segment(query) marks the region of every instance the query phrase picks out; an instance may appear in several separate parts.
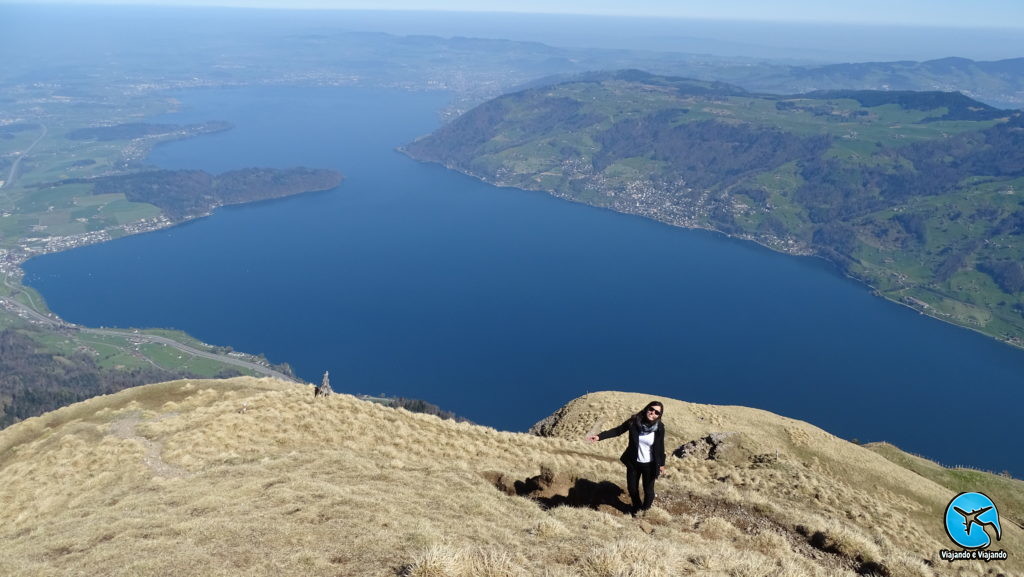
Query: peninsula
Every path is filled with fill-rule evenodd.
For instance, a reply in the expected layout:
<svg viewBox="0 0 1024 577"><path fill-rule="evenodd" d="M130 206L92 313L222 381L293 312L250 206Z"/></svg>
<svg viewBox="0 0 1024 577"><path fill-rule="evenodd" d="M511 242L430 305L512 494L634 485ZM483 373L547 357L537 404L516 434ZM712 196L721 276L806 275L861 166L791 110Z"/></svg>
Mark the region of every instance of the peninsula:
<svg viewBox="0 0 1024 577"><path fill-rule="evenodd" d="M156 170L101 178L94 183L93 194L123 194L128 201L146 203L159 207L168 218L179 221L206 215L217 207L273 199L303 193L329 190L340 185L343 179L339 171L298 167L289 169L249 168L213 175L201 170Z"/></svg>
<svg viewBox="0 0 1024 577"><path fill-rule="evenodd" d="M728 84L653 75L638 71L587 74L567 82L520 91L486 102L433 133L406 146L403 151L415 159L438 163L497 185L549 192L554 196L685 227L713 229L795 255L816 255L829 259L845 273L874 287L877 293L934 317L988 334L1013 345L1024 346L1024 207L1018 193L1024 185L1024 118L1020 111L999 110L958 93L893 91L823 91L791 96L757 95Z"/></svg>

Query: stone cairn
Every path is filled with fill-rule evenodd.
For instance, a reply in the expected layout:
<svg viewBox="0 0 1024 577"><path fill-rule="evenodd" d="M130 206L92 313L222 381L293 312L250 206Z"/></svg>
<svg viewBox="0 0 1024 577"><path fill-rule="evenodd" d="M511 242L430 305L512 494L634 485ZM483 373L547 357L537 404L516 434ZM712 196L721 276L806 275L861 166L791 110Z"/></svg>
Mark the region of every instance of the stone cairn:
<svg viewBox="0 0 1024 577"><path fill-rule="evenodd" d="M330 383L329 376L329 371L325 371L322 382L321 384L315 387L314 398L322 396L326 397L327 396L333 393Z"/></svg>

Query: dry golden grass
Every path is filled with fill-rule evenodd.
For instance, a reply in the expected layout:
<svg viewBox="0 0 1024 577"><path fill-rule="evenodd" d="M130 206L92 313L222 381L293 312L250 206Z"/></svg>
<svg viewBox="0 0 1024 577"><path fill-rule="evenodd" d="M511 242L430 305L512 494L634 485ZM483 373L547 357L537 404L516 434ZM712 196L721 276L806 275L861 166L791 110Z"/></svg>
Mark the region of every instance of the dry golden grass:
<svg viewBox="0 0 1024 577"><path fill-rule="evenodd" d="M865 573L900 576L1019 574L1024 542L1021 529L1006 523L1000 547L1011 552L1009 563L940 563L936 552L950 546L939 519L953 492L810 425L752 409L698 405L666 399L667 448L720 431L734 432L734 451L718 460L670 458L654 509L636 520L610 509L562 506L545 509L536 501L503 493L495 487L494 478L525 480L545 468L560 478L623 483L622 438L591 445L582 439L585 433L617 424L650 399L627 393L595 393L571 402L549 423L550 437L508 433L388 408L340 394L313 402L311 388L265 379L240 378L223 381L179 381L137 388L80 403L0 431L0 575L223 575L549 576L554 577L698 575L766 576L826 576ZM756 464L750 457L761 453L774 457Z"/></svg>

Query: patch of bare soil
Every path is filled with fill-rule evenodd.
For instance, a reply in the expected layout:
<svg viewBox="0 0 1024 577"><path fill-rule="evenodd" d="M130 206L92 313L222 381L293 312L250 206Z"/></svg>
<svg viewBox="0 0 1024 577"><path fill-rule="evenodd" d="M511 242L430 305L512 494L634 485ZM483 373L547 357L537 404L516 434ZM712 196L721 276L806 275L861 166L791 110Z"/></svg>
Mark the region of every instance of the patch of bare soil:
<svg viewBox="0 0 1024 577"><path fill-rule="evenodd" d="M139 412L133 412L110 423L110 433L119 438L131 440L140 443L145 450L143 461L156 476L168 478L181 478L190 476L190 473L186 470L167 463L162 458L163 444L146 438L138 434L136 430L137 425L142 421Z"/></svg>

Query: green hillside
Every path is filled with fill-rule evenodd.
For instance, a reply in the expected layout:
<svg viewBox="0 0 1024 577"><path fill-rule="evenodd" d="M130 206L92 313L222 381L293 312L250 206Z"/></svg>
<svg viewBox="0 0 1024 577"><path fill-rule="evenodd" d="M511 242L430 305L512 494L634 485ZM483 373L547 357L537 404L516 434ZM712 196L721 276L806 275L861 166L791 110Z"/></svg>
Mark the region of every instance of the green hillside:
<svg viewBox="0 0 1024 577"><path fill-rule="evenodd" d="M637 71L588 74L570 82L513 93L485 103L404 149L411 157L443 164L495 184L549 192L558 197L646 217L682 227L713 229L793 254L824 256L850 275L871 285L879 294L944 320L977 330L1018 346L1024 345L1024 202L1017 192L1024 186L1024 118L1019 111L999 110L956 93L893 91L822 91L789 97L754 94L727 84L657 76Z"/></svg>
<svg viewBox="0 0 1024 577"><path fill-rule="evenodd" d="M1012 478L1008 473L997 474L964 467L946 468L930 460L907 453L888 443L880 442L865 445L865 447L884 457L890 461L940 485L957 492L981 491L999 503L1001 514L1020 527L1024 527L1024 481Z"/></svg>

